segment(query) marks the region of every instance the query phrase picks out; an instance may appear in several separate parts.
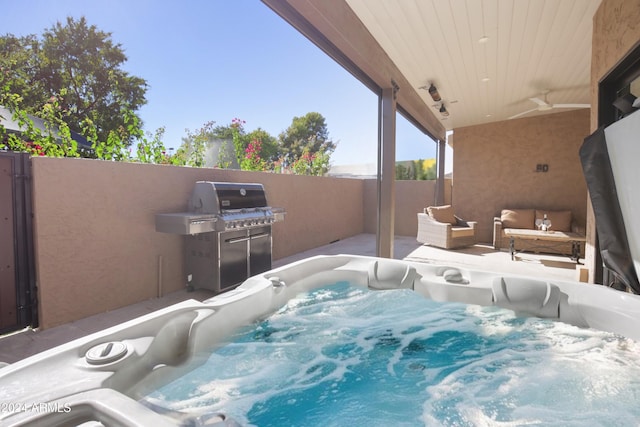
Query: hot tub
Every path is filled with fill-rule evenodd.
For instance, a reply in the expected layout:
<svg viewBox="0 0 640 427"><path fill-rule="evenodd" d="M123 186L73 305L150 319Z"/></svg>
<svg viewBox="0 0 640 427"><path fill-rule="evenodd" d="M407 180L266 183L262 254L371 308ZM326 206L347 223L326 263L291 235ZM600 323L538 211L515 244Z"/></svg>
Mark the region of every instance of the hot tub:
<svg viewBox="0 0 640 427"><path fill-rule="evenodd" d="M298 294L332 283L343 281L374 290L409 289L428 299L507 308L523 316L536 316L568 323L576 326L613 332L640 341L640 297L599 286L568 282L553 282L518 276L509 276L451 267L359 256L340 255L309 258L250 278L237 288L203 302L187 301L39 354L0 369L0 425L91 425L161 426L166 425L238 425L223 413L184 414L173 413L140 403L140 397L184 374L184 366L193 367L205 362L203 355L225 342L227 336L237 329L270 315Z"/></svg>

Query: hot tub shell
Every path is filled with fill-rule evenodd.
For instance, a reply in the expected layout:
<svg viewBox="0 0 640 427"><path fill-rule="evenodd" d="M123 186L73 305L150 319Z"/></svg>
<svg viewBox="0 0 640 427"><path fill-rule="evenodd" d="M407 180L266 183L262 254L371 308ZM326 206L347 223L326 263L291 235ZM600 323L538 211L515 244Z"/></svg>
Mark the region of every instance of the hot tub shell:
<svg viewBox="0 0 640 427"><path fill-rule="evenodd" d="M14 426L37 425L54 425L95 421L108 425L147 426L181 425L187 418L196 425L237 425L222 414L183 414L156 410L138 402L140 398L204 362L213 349L238 328L269 316L298 294L332 283L343 281L375 290L411 289L423 296L434 300L503 307L525 316L536 316L617 333L636 340L640 340L640 297L599 286L591 286L576 282L559 282L452 267L360 256L339 255L309 258L250 278L237 288L202 302L189 300L44 352L0 369L0 424Z"/></svg>

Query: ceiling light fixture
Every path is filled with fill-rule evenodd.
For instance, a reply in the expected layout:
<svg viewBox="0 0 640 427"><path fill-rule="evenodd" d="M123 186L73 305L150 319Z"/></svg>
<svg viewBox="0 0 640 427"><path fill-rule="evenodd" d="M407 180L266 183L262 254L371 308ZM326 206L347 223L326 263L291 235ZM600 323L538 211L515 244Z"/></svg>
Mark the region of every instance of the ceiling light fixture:
<svg viewBox="0 0 640 427"><path fill-rule="evenodd" d="M431 83L428 89L428 91L430 95L435 102L439 102L441 101L441 97L437 89L433 83Z"/></svg>
<svg viewBox="0 0 640 427"><path fill-rule="evenodd" d="M444 105L445 104L442 104L439 110L443 117L447 117L449 116L449 112L446 109Z"/></svg>
<svg viewBox="0 0 640 427"><path fill-rule="evenodd" d="M486 43L489 39L487 36L482 36L478 41L478 43L482 44Z"/></svg>

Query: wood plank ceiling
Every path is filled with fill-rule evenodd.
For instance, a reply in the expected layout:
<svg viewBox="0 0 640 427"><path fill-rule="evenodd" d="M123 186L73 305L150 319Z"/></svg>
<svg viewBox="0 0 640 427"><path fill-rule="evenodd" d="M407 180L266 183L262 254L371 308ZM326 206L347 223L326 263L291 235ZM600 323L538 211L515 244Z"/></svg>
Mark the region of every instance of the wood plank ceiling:
<svg viewBox="0 0 640 427"><path fill-rule="evenodd" d="M344 0L411 85L447 129L504 120L537 107L529 98L543 98L548 90L547 101L553 104L589 104L592 18L602 0ZM440 104L435 104L425 89L432 83L436 86L450 115L444 118L439 112ZM562 107L544 111L533 111L520 117L568 111Z"/></svg>

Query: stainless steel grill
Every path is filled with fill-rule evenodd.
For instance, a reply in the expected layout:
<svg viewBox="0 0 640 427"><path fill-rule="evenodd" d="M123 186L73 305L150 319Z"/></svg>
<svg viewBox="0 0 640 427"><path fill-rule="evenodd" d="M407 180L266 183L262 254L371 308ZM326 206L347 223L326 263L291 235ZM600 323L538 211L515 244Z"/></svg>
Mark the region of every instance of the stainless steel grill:
<svg viewBox="0 0 640 427"><path fill-rule="evenodd" d="M284 220L285 210L268 206L263 184L255 183L235 183L199 181L195 185L188 203L189 212L156 214L156 231L186 235L185 259L187 287L200 288L221 292L232 288L241 283L248 277L271 269L272 257L272 236L271 223Z"/></svg>

